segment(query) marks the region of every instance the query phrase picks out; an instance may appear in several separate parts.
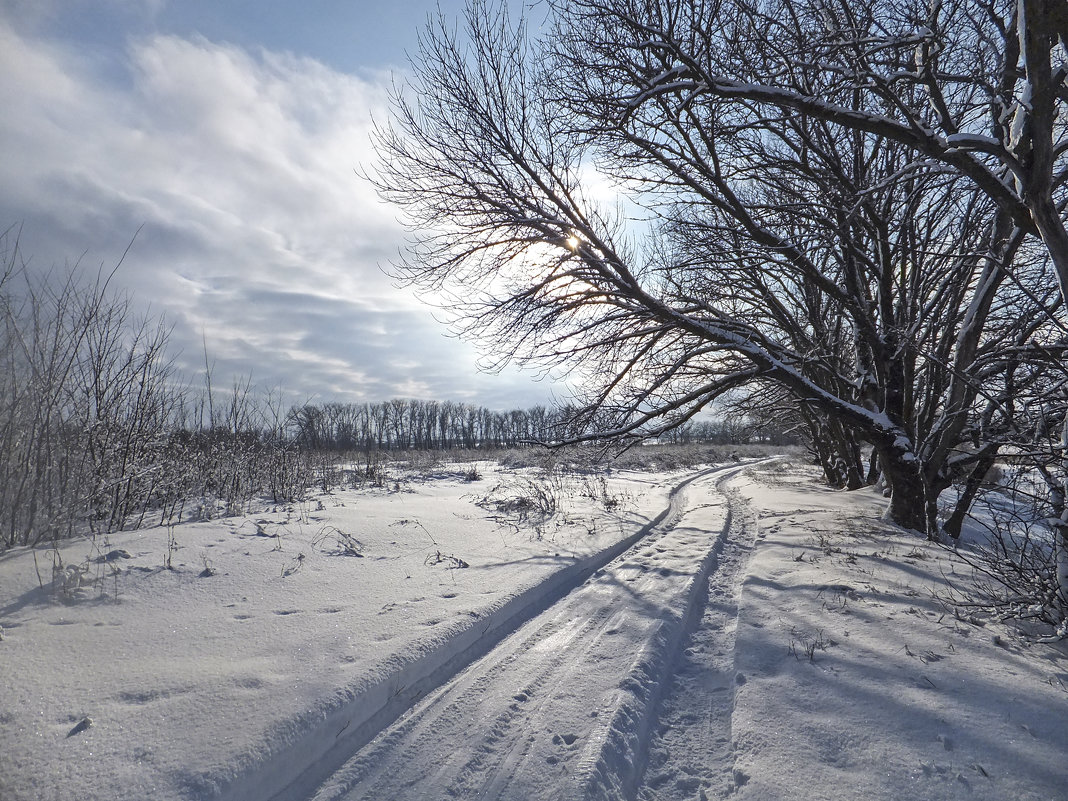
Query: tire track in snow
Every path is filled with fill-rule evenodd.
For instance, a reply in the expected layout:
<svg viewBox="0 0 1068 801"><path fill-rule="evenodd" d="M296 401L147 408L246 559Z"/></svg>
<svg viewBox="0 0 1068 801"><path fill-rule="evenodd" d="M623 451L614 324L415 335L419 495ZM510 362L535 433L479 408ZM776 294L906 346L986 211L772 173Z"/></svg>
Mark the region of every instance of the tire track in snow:
<svg viewBox="0 0 1068 801"><path fill-rule="evenodd" d="M665 626L647 642L641 655L632 666L629 679L631 698L621 703L616 714L620 722L603 731L606 741L601 747L598 762L588 773L582 799L634 799L638 794L664 695L674 681L680 665L683 644L693 633L706 607L708 586L721 583L720 573L724 554L730 535L735 529L735 495L728 497L721 489L724 483L744 468L720 470L715 485L721 504L727 504L725 517L707 510L719 504L705 504L690 511L686 522L698 529L717 532L688 588L683 616L678 625ZM690 700L683 697L680 702L685 705Z"/></svg>
<svg viewBox="0 0 1068 801"><path fill-rule="evenodd" d="M615 617L606 608L602 614L579 622L569 613L561 614L544 626L533 627L521 638L510 638L491 654L488 669L478 663L440 691L419 712L402 721L366 753L347 767L343 781L327 792L318 794L315 799L337 798L342 789L347 795L360 786L359 798L434 798L446 787L449 795L461 798L491 798L493 784L504 785L509 777L508 769L521 755L522 735L532 717L540 714L551 697L551 681L574 670ZM458 747L443 758L434 752L445 742L460 745L472 731L478 731L472 748ZM532 670L526 657L539 650L549 656ZM399 778L396 768L397 761L411 766L410 776ZM500 686L515 690L510 696L499 694ZM485 777L479 788L469 780ZM434 755L429 761L422 762L428 752Z"/></svg>
<svg viewBox="0 0 1068 801"><path fill-rule="evenodd" d="M741 578L753 546L754 531L749 507L729 489L732 508L731 522L716 570L710 575L671 681L658 711L658 722L650 742L640 787L635 795L638 801L703 801L727 798L745 778L734 773L731 720L737 683L746 679L736 673L734 662L734 647Z"/></svg>
<svg viewBox="0 0 1068 801"><path fill-rule="evenodd" d="M665 679L724 538L729 520L725 499L688 511L686 490L695 482L738 472L739 467L705 469L682 482L673 489L668 506L632 548L606 564L584 583L575 582L550 609L519 625L489 653L436 690L320 785L314 801L349 801L386 798L407 801L452 798L489 799L618 797L633 796L654 712Z"/></svg>
<svg viewBox="0 0 1068 801"><path fill-rule="evenodd" d="M497 645L501 640L582 584L590 575L638 543L675 524L683 510L682 495L688 485L724 468L709 468L689 476L670 491L668 506L639 530L609 548L559 570L538 585L525 590L467 627L369 687L362 688L357 692L341 691L323 712L319 723L310 728L302 726L285 747L268 755L220 795L217 801L298 801L309 797L332 772L421 700Z"/></svg>

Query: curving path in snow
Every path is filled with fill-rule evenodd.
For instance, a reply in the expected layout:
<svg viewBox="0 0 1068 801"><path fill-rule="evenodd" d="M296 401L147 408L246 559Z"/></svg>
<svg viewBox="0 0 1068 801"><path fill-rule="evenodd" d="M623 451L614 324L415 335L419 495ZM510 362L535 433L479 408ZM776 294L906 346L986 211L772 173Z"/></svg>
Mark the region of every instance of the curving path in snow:
<svg viewBox="0 0 1068 801"><path fill-rule="evenodd" d="M717 485L742 468L736 466L706 469L680 483L671 494L670 505L628 550L606 562L591 577L575 576L571 587L557 589L560 600L518 625L483 656L432 691L342 764L337 752L315 764L275 798L325 801L445 799L608 798L632 797L637 792L658 703L673 674L681 643L708 591L709 578L730 530L731 516L728 501Z"/></svg>

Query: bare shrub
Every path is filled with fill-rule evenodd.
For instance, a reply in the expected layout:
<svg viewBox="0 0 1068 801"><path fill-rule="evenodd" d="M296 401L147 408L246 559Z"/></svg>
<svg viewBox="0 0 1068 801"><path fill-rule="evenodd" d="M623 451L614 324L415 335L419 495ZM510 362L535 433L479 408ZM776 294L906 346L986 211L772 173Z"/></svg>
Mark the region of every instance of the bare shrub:
<svg viewBox="0 0 1068 801"><path fill-rule="evenodd" d="M267 496L276 503L300 500L315 481L325 488L340 481L335 459L302 447L288 435L289 414L283 410L281 391L261 395L247 379L235 379L227 392L216 388L205 356L205 391L196 394L175 372L167 353L169 329L163 320L136 316L131 300L109 289L110 274L82 277L78 266L37 276L24 268L14 229L0 237L0 549L51 542L83 534L93 538L116 530L245 512L255 497Z"/></svg>
<svg viewBox="0 0 1068 801"><path fill-rule="evenodd" d="M433 553L428 555L424 561L424 565L433 565L444 564L447 569L462 569L470 567L469 563L461 558L448 554L443 554L439 549Z"/></svg>
<svg viewBox="0 0 1068 801"><path fill-rule="evenodd" d="M108 292L108 276L100 275L90 281L79 278L76 270L37 277L25 270L12 231L0 238L4 266L0 285L0 549L70 537L81 530L96 533L124 527L131 519L140 523L168 480L160 465L168 443L164 432L181 395L165 353L168 330L161 321L134 318L129 301Z"/></svg>
<svg viewBox="0 0 1068 801"><path fill-rule="evenodd" d="M833 642L824 638L822 630L818 630L814 633L797 629L793 626L790 630L790 642L788 648L788 653L794 656L799 662L803 656L810 662L816 662L816 652L826 650Z"/></svg>
<svg viewBox="0 0 1068 801"><path fill-rule="evenodd" d="M476 505L520 522L543 522L556 514L563 490L563 486L560 475L554 471L537 477L515 476L496 485L484 496L476 501Z"/></svg>
<svg viewBox="0 0 1068 801"><path fill-rule="evenodd" d="M1051 494L1043 479L1051 477L1032 470L1025 464L1001 466L997 485L986 486L979 494L968 517L981 533L976 542L957 544L956 553L975 571L968 582L954 581L947 600L956 607L982 610L1002 620L1031 621L1053 627L1058 638L1068 635L1068 619L1057 570L1056 537L1050 522L1057 519L1057 510L1050 505Z"/></svg>
<svg viewBox="0 0 1068 801"><path fill-rule="evenodd" d="M976 577L954 600L955 606L981 608L1001 619L1033 620L1055 626L1064 622L1059 600L1052 532L1043 522L999 507L985 520L986 540L970 548L959 548L957 554L974 569ZM980 507L989 507L989 499L983 498L976 504Z"/></svg>

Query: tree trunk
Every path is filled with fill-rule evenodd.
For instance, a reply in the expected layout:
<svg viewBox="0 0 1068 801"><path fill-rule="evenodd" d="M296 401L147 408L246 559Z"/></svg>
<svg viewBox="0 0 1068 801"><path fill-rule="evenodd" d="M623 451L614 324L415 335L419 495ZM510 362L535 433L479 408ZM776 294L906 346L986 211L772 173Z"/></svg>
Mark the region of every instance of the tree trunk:
<svg viewBox="0 0 1068 801"><path fill-rule="evenodd" d="M1054 176L1058 146L1055 136L1058 112L1057 97L1063 77L1055 70L1051 54L1064 30L1066 14L1063 9L1063 0L1059 3L1049 0L1023 0L1023 24L1020 29L1026 80L1030 87L1029 131L1030 137L1030 151L1025 162L1028 175L1023 197L1057 273L1062 303L1068 304L1068 231L1054 197Z"/></svg>
<svg viewBox="0 0 1068 801"><path fill-rule="evenodd" d="M866 484L870 486L875 485L878 480L880 473L880 467L877 449L873 448L870 455L868 471L866 477Z"/></svg>
<svg viewBox="0 0 1068 801"><path fill-rule="evenodd" d="M895 444L888 448L881 449L879 460L887 484L891 491L890 505L886 513L886 518L897 525L926 534L930 538L934 530L931 525L927 488L921 464L911 449Z"/></svg>
<svg viewBox="0 0 1068 801"><path fill-rule="evenodd" d="M1068 521L1065 514L1054 523L1056 540L1056 552L1057 595L1063 617L1068 618Z"/></svg>
<svg viewBox="0 0 1068 801"><path fill-rule="evenodd" d="M993 448L988 452L980 456L969 475L953 511L941 528L954 540L959 538L964 518L970 509L987 473L993 465L997 457L997 449Z"/></svg>
<svg viewBox="0 0 1068 801"><path fill-rule="evenodd" d="M852 433L837 420L824 418L819 412L801 411L808 425L813 446L826 480L829 485L850 490L858 489L865 485L860 449Z"/></svg>
<svg viewBox="0 0 1068 801"><path fill-rule="evenodd" d="M824 474L824 479L829 486L841 487L841 478L837 471L827 439L824 435L824 428L820 420L814 415L803 409L801 415L805 418L809 431L809 436L816 459Z"/></svg>
<svg viewBox="0 0 1068 801"><path fill-rule="evenodd" d="M1055 533L1057 593L1062 613L1068 619L1068 501L1068 467L1068 419L1065 419L1061 445L1062 449L1062 461L1063 483L1062 492L1060 497L1062 509L1054 524Z"/></svg>
<svg viewBox="0 0 1068 801"><path fill-rule="evenodd" d="M835 420L833 424L836 442L842 467L844 485L847 490L857 490L865 485L860 449L852 433Z"/></svg>

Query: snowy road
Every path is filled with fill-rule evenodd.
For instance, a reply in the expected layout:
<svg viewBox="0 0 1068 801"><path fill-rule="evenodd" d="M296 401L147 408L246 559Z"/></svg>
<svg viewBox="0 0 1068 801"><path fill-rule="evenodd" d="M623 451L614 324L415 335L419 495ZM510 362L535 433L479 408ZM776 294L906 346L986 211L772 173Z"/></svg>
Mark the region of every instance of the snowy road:
<svg viewBox="0 0 1068 801"><path fill-rule="evenodd" d="M687 626L704 596L730 527L729 505L716 486L739 467L706 469L679 484L672 493L670 507L647 536L537 616L517 628L488 653L435 690L328 777L318 776L315 768L277 798L325 801L444 799L617 798L636 794L658 702L670 681Z"/></svg>

